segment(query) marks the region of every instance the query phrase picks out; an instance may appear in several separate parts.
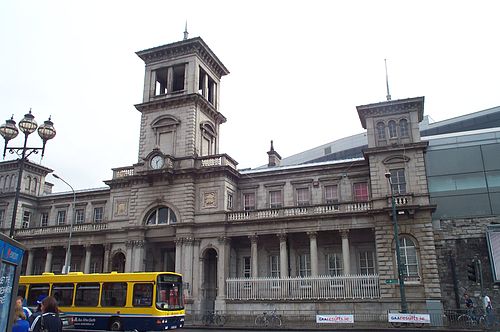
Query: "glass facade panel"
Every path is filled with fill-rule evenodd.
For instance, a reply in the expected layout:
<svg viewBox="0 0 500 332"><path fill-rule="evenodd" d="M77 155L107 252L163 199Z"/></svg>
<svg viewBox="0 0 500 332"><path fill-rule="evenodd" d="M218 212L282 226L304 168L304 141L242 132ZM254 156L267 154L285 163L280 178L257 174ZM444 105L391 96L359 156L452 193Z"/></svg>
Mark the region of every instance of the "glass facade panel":
<svg viewBox="0 0 500 332"><path fill-rule="evenodd" d="M434 220L435 219L458 217L486 216L491 214L491 212L488 194L482 194L448 196L438 197L431 197L431 204L437 204L437 208L433 215Z"/></svg>
<svg viewBox="0 0 500 332"><path fill-rule="evenodd" d="M495 144L482 145L481 148L483 154L484 166L485 170L500 170L500 144L499 143Z"/></svg>
<svg viewBox="0 0 500 332"><path fill-rule="evenodd" d="M482 161L481 150L479 146L475 146L473 147L463 147L451 149L435 150L428 151L426 154L426 167L428 176L455 174L477 172L483 171L483 166Z"/></svg>

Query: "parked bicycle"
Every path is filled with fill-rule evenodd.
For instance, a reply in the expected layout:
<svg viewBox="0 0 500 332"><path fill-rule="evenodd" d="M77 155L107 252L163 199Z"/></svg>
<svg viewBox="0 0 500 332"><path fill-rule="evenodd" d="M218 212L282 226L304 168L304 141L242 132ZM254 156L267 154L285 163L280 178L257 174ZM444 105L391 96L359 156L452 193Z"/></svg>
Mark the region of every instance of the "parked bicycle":
<svg viewBox="0 0 500 332"><path fill-rule="evenodd" d="M255 319L255 325L261 327L281 327L283 322L282 321L281 315L276 314L276 309L275 309L270 312L271 313L263 312L264 313L258 315Z"/></svg>
<svg viewBox="0 0 500 332"><path fill-rule="evenodd" d="M206 326L210 325L223 326L226 322L226 316L222 315L215 311L210 311L205 313L202 317L202 323Z"/></svg>
<svg viewBox="0 0 500 332"><path fill-rule="evenodd" d="M472 311L468 312L460 315L457 320L460 325L460 326L470 328L472 327L477 326L483 330L486 326L486 316L483 314L477 314Z"/></svg>

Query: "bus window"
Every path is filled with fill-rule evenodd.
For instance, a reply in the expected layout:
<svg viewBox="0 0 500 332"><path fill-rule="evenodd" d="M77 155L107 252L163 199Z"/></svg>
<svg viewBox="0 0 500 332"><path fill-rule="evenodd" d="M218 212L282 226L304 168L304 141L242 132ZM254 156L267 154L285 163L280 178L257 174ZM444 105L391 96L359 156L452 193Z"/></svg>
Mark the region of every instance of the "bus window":
<svg viewBox="0 0 500 332"><path fill-rule="evenodd" d="M29 288L29 291L27 299L27 306L29 307L36 308L37 306L37 302L36 302L39 297L43 295L46 296L49 294L49 290L50 288L49 284L31 284Z"/></svg>
<svg viewBox="0 0 500 332"><path fill-rule="evenodd" d="M18 293L17 295L22 297L24 300L26 297L26 292L27 286L25 285L18 285Z"/></svg>
<svg viewBox="0 0 500 332"><path fill-rule="evenodd" d="M64 284L53 284L52 287L51 294L56 300L59 306L71 306L73 301L73 296L74 284L70 283L66 283Z"/></svg>
<svg viewBox="0 0 500 332"><path fill-rule="evenodd" d="M113 283L109 282L107 283L103 283L102 288L101 307L125 307L126 303L127 283L121 282L115 282Z"/></svg>
<svg viewBox="0 0 500 332"><path fill-rule="evenodd" d="M156 304L158 308L163 309L173 309L175 310L183 308L182 285L181 283L159 282L158 285L157 302Z"/></svg>
<svg viewBox="0 0 500 332"><path fill-rule="evenodd" d="M99 283L79 283L76 285L75 306L85 306L94 307L98 305L100 287Z"/></svg>
<svg viewBox="0 0 500 332"><path fill-rule="evenodd" d="M136 283L135 285L134 283L133 300L133 306L151 306L152 304L153 286L151 283Z"/></svg>

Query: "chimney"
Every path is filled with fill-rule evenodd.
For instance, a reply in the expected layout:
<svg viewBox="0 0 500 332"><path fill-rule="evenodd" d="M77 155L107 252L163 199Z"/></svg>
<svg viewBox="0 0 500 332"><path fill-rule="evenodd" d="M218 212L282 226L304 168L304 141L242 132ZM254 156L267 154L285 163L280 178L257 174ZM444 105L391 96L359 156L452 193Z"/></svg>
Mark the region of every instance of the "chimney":
<svg viewBox="0 0 500 332"><path fill-rule="evenodd" d="M267 152L267 153L269 157L268 167L279 166L280 166L281 158L281 157L274 149L273 145L273 141L271 139L271 146L270 151Z"/></svg>

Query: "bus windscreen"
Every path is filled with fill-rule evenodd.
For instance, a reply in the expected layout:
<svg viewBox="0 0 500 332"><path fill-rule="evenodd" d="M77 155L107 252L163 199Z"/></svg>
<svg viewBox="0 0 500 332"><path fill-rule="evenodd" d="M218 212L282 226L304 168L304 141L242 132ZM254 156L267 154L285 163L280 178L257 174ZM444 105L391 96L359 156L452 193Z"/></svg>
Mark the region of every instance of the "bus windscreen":
<svg viewBox="0 0 500 332"><path fill-rule="evenodd" d="M159 275L157 283L157 299L156 304L157 308L165 310L180 310L184 308L183 298L182 291L182 279L180 276L172 275Z"/></svg>

